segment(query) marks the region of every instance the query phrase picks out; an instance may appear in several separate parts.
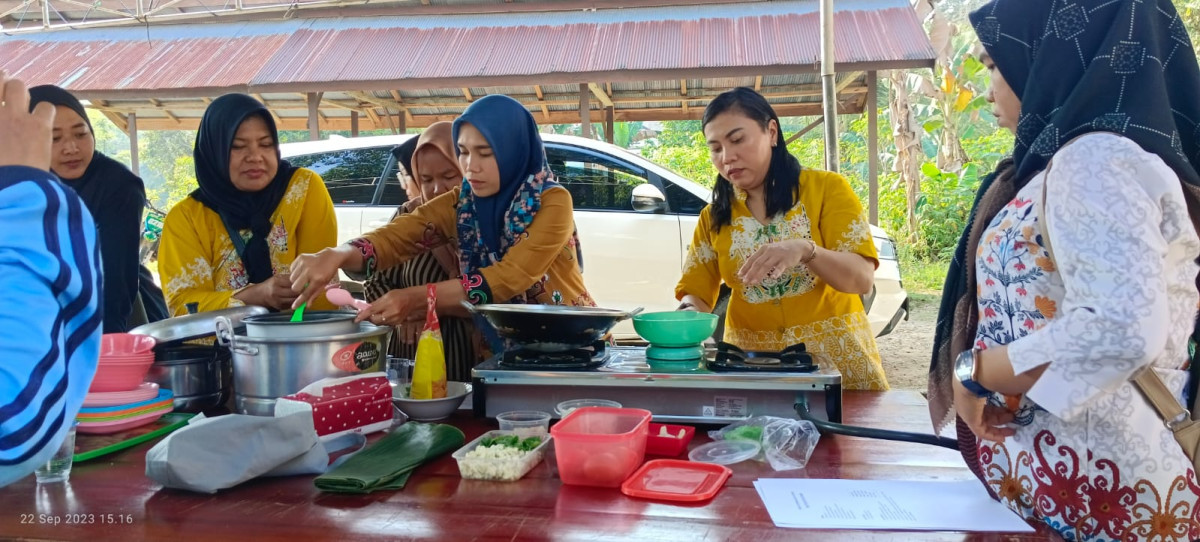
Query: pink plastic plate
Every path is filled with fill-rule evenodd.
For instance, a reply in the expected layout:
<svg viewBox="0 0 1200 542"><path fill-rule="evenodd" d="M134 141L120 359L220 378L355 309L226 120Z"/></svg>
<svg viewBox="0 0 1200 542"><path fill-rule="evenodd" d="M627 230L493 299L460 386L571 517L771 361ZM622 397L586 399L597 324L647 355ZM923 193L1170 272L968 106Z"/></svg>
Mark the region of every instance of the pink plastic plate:
<svg viewBox="0 0 1200 542"><path fill-rule="evenodd" d="M107 434L114 433L142 426L153 422L171 411L169 408L155 412L151 412L141 416L110 422L79 422L76 429L78 433L89 434Z"/></svg>
<svg viewBox="0 0 1200 542"><path fill-rule="evenodd" d="M114 392L91 392L86 395L83 404L84 407L93 407L116 406L140 402L152 399L158 396L159 392L159 386L155 383L143 383L134 390Z"/></svg>

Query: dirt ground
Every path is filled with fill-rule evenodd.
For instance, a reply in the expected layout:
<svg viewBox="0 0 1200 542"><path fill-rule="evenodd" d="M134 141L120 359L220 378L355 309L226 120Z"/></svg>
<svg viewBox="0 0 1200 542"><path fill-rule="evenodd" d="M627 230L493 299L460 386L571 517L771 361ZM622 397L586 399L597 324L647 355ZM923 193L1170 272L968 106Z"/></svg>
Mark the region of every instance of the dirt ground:
<svg viewBox="0 0 1200 542"><path fill-rule="evenodd" d="M908 389L925 391L937 313L940 297L936 295L920 294L910 294L910 320L901 322L891 333L877 339L877 343L889 382L893 389Z"/></svg>

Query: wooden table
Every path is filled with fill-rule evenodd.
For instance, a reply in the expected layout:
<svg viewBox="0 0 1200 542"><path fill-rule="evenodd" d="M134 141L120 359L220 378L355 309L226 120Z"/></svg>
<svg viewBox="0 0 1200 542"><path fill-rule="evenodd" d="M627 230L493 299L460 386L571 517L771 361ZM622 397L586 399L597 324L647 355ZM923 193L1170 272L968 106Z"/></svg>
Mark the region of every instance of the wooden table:
<svg viewBox="0 0 1200 542"><path fill-rule="evenodd" d="M76 465L67 484L36 485L32 475L0 491L0 537L21 539L102 540L308 540L517 540L664 541L931 540L1010 541L1060 540L1044 527L1035 534L830 532L775 528L751 483L760 477L933 480L960 480L973 478L956 452L934 446L825 435L805 470L776 473L764 464L746 462L733 466L734 476L711 503L681 506L626 498L618 490L565 486L555 477L552 464L543 463L518 482L508 483L462 480L449 454L417 469L404 490L360 495L324 494L314 488L311 476L255 480L212 496L164 489L144 477L144 455L152 443ZM846 392L844 412L846 421L890 429L928 432L929 424L924 398L914 392ZM493 427L494 421L464 417L450 420L472 438Z"/></svg>

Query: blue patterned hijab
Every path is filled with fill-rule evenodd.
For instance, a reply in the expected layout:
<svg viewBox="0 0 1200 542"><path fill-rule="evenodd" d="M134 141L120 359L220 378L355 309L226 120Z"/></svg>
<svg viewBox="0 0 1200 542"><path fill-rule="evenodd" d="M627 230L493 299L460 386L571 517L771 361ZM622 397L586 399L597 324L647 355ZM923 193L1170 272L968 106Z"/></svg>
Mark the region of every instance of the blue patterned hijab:
<svg viewBox="0 0 1200 542"><path fill-rule="evenodd" d="M970 20L984 47L1022 104L1013 154L1017 169L1015 177L1019 187L1047 165L1049 158L1071 139L1088 132L1105 131L1118 133L1138 143L1143 149L1160 157L1188 184L1200 185L1195 165L1200 157L1200 72L1186 28L1170 0L994 0L970 14Z"/></svg>
<svg viewBox="0 0 1200 542"><path fill-rule="evenodd" d="M492 149L499 168L500 186L498 193L488 197L475 196L465 178L460 192L458 230L463 272L488 266L499 260L525 231L540 208L542 191L556 185L548 168L543 144L532 116L525 107L512 98L501 95L490 95L474 102L453 122L452 135L456 143L463 123L473 125L485 137Z"/></svg>

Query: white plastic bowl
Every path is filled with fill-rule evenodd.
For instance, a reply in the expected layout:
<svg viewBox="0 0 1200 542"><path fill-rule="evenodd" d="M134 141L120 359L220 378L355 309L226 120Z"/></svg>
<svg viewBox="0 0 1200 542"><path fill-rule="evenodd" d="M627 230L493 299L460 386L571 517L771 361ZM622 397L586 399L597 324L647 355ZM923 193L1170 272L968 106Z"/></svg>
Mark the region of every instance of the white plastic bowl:
<svg viewBox="0 0 1200 542"><path fill-rule="evenodd" d="M471 384L449 381L447 385L447 397L438 399L428 399L422 400L407 398L404 388L399 386L393 387L393 402L410 420L426 422L443 420L451 415L463 402L472 390Z"/></svg>

